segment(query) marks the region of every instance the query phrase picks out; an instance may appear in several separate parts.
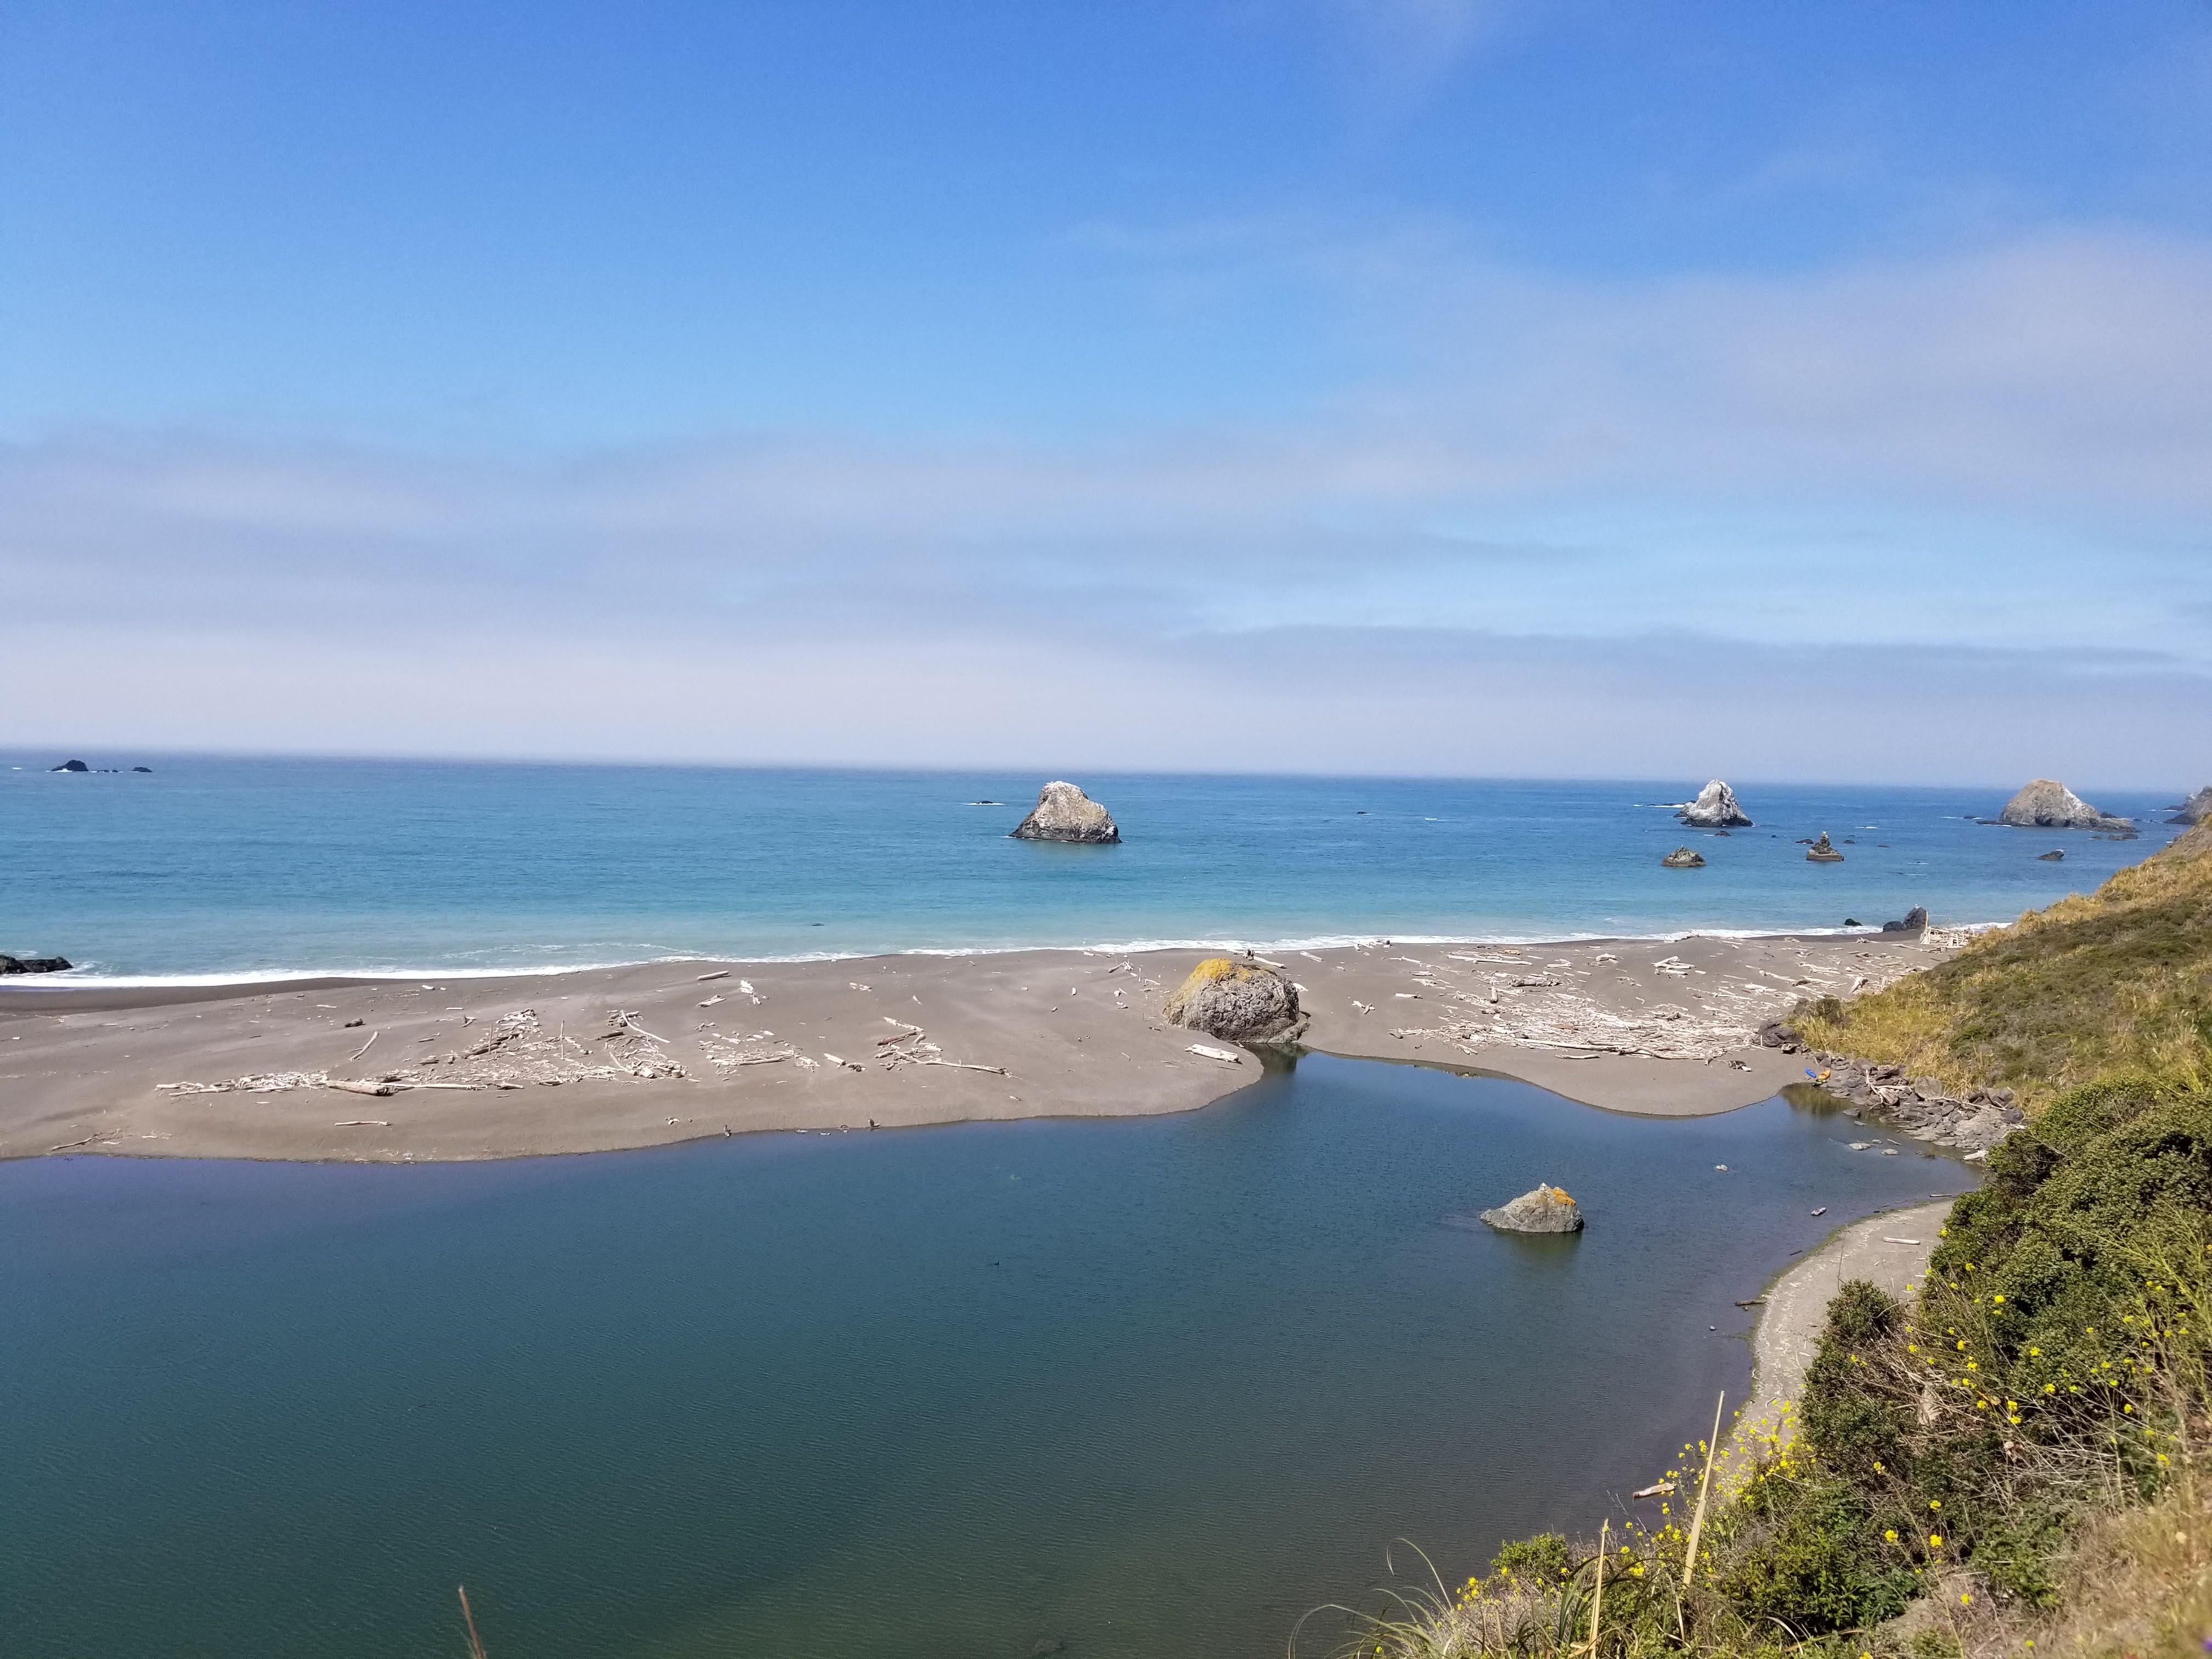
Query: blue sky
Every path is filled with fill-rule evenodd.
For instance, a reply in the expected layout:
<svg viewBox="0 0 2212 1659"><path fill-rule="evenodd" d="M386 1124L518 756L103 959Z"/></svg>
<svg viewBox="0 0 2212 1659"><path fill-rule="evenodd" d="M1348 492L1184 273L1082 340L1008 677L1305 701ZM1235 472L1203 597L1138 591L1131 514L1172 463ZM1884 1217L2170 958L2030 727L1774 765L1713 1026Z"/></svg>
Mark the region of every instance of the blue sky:
<svg viewBox="0 0 2212 1659"><path fill-rule="evenodd" d="M1187 0L1173 4L154 4L14 0L0 22L0 650L45 670L5 718L22 741L711 759L1991 781L2047 770L2089 784L2194 787L2212 772L2212 12L2200 3L1541 4L1505 0Z"/></svg>

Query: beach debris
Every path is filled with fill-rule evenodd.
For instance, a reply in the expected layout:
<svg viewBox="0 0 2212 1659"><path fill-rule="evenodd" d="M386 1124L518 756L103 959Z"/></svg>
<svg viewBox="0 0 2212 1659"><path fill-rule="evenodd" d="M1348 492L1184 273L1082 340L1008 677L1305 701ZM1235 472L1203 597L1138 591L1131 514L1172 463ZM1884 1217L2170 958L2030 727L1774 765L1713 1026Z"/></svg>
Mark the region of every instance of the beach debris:
<svg viewBox="0 0 2212 1659"><path fill-rule="evenodd" d="M1306 1023L1295 988L1285 974L1255 959L1237 960L1218 957L1200 961L1161 1007L1167 1023L1234 1042L1290 1042L1303 1031Z"/></svg>
<svg viewBox="0 0 2212 1659"><path fill-rule="evenodd" d="M1716 1172L1729 1172L1729 1166L1723 1164L1714 1165Z"/></svg>
<svg viewBox="0 0 2212 1659"><path fill-rule="evenodd" d="M362 1027L365 1024L365 1020L362 1018L354 1018L343 1023L341 1029L354 1029Z"/></svg>
<svg viewBox="0 0 2212 1659"><path fill-rule="evenodd" d="M101 1135L97 1133L77 1140L47 1148L49 1153L79 1148L90 1145L101 1139Z"/></svg>
<svg viewBox="0 0 2212 1659"><path fill-rule="evenodd" d="M1884 1236L1883 1242L1896 1244L1910 1246L1920 1246L1923 1242L1918 1238Z"/></svg>
<svg viewBox="0 0 2212 1659"><path fill-rule="evenodd" d="M703 1000L700 1001L696 1006L702 1008L712 1007L722 1004L726 999L718 993Z"/></svg>
<svg viewBox="0 0 2212 1659"><path fill-rule="evenodd" d="M1767 1299L1763 1296L1759 1297L1736 1300L1735 1304L1740 1308L1749 1308L1762 1305Z"/></svg>
<svg viewBox="0 0 2212 1659"><path fill-rule="evenodd" d="M1194 1043L1188 1046L1188 1051L1208 1059L1235 1064L1241 1064L1243 1056L1234 1051Z"/></svg>
<svg viewBox="0 0 2212 1659"><path fill-rule="evenodd" d="M728 977L730 970L721 969L696 976L696 982L702 983Z"/></svg>
<svg viewBox="0 0 2212 1659"><path fill-rule="evenodd" d="M1630 1493L1632 1499L1641 1500L1672 1495L1677 1489L1674 1480L1662 1480Z"/></svg>
<svg viewBox="0 0 2212 1659"><path fill-rule="evenodd" d="M1586 1224L1579 1207L1565 1190L1546 1183L1498 1207L1480 1212L1480 1220L1500 1231L1534 1233L1563 1233L1581 1231Z"/></svg>
<svg viewBox="0 0 2212 1659"><path fill-rule="evenodd" d="M848 1060L823 1050L822 1059L833 1066L840 1068L849 1068L858 1072L863 1069L860 1062Z"/></svg>
<svg viewBox="0 0 2212 1659"><path fill-rule="evenodd" d="M337 1121L332 1127L392 1127L391 1121L383 1120L348 1120Z"/></svg>
<svg viewBox="0 0 2212 1659"><path fill-rule="evenodd" d="M1094 844L1118 843L1121 840L1117 825L1103 806L1089 798L1079 786L1065 781L1053 781L1042 787L1036 805L1010 835L1010 838Z"/></svg>
<svg viewBox="0 0 2212 1659"><path fill-rule="evenodd" d="M1817 1218L1827 1212L1827 1206L1823 1206L1812 1210L1809 1213L1813 1218Z"/></svg>
<svg viewBox="0 0 2212 1659"><path fill-rule="evenodd" d="M702 1032L698 1038L701 1048L719 1074L726 1074L749 1066L778 1063L799 1058L797 1048L775 1041L774 1032L766 1030L739 1036L719 1032Z"/></svg>

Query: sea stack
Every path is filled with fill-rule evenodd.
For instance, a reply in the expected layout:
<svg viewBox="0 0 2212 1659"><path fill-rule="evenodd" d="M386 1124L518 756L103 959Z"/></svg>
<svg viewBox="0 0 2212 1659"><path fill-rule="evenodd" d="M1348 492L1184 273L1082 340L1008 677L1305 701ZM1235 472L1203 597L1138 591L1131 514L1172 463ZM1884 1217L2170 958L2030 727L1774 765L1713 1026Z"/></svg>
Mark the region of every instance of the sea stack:
<svg viewBox="0 0 2212 1659"><path fill-rule="evenodd" d="M1661 860L1663 866L1672 868L1689 868L1702 867L1707 863L1701 854L1686 845L1678 848Z"/></svg>
<svg viewBox="0 0 2212 1659"><path fill-rule="evenodd" d="M2168 822L2173 824L2194 826L2212 820L2212 785L2208 785L2185 799Z"/></svg>
<svg viewBox="0 0 2212 1659"><path fill-rule="evenodd" d="M1752 826L1753 821L1742 811L1730 787L1721 780L1712 780L1706 784L1693 801L1677 811L1679 820L1692 827L1718 830Z"/></svg>
<svg viewBox="0 0 2212 1659"><path fill-rule="evenodd" d="M1823 830L1815 842L1808 847L1805 856L1808 861L1828 862L1843 861L1844 856L1832 846L1827 831Z"/></svg>
<svg viewBox="0 0 2212 1659"><path fill-rule="evenodd" d="M1169 1023L1237 1042L1282 1042L1294 1038L1305 1026L1296 987L1286 975L1255 959L1215 957L1199 963L1163 1006L1163 1016Z"/></svg>
<svg viewBox="0 0 2212 1659"><path fill-rule="evenodd" d="M91 770L88 764L80 759L72 758L50 769L51 773L87 774Z"/></svg>
<svg viewBox="0 0 2212 1659"><path fill-rule="evenodd" d="M1583 1215L1569 1194L1560 1188L1543 1184L1504 1206L1480 1212L1480 1220L1498 1230L1531 1233L1571 1233L1584 1229Z"/></svg>
<svg viewBox="0 0 2212 1659"><path fill-rule="evenodd" d="M1118 843L1121 840L1117 825L1103 807L1086 796L1082 789L1072 782L1055 781L1042 786L1036 806L1010 835L1013 838L1084 843Z"/></svg>
<svg viewBox="0 0 2212 1659"><path fill-rule="evenodd" d="M2123 831L2133 829L2131 821L2108 816L2081 799L2062 783L2050 779L2033 780L2008 801L1999 815L1998 823L2011 826Z"/></svg>

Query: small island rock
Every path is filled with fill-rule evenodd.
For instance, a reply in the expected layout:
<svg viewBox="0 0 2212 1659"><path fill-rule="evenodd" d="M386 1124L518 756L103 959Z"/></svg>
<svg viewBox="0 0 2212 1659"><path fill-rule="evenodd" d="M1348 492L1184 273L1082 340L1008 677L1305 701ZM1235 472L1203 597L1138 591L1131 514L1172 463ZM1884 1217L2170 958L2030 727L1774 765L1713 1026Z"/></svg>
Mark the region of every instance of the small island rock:
<svg viewBox="0 0 2212 1659"><path fill-rule="evenodd" d="M1117 843L1121 840L1116 824L1103 806L1088 798L1080 787L1071 782L1057 781L1046 783L1041 791L1037 805L1011 834L1012 838L1091 843Z"/></svg>
<svg viewBox="0 0 2212 1659"><path fill-rule="evenodd" d="M1686 846L1681 846L1661 860L1663 866L1672 868L1687 868L1702 867L1707 863L1701 854Z"/></svg>
<svg viewBox="0 0 2212 1659"><path fill-rule="evenodd" d="M1571 1197L1562 1189L1548 1185L1540 1186L1499 1207L1480 1212L1480 1220L1498 1230L1534 1233L1565 1233L1582 1231L1585 1224L1583 1216Z"/></svg>
<svg viewBox="0 0 2212 1659"><path fill-rule="evenodd" d="M1200 962L1163 1006L1163 1017L1170 1024L1237 1042L1284 1042L1294 1038L1305 1024L1296 988L1288 976L1258 961L1215 957Z"/></svg>
<svg viewBox="0 0 2212 1659"><path fill-rule="evenodd" d="M2039 861L2063 861L2066 855L2063 849L2054 849L2036 856Z"/></svg>
<svg viewBox="0 0 2212 1659"><path fill-rule="evenodd" d="M2212 785L2208 785L2185 799L2168 822L2173 824L2194 826L2212 820Z"/></svg>
<svg viewBox="0 0 2212 1659"><path fill-rule="evenodd" d="M2008 801L1999 815L1998 823L2016 827L2061 828L2102 830L2126 830L2133 828L2130 820L2112 817L2082 800L2062 783L2053 779L2033 780Z"/></svg>
<svg viewBox="0 0 2212 1659"><path fill-rule="evenodd" d="M1808 846L1805 857L1809 861L1831 862L1844 860L1844 855L1833 847L1827 832L1824 830L1816 841Z"/></svg>
<svg viewBox="0 0 2212 1659"><path fill-rule="evenodd" d="M32 973L58 972L69 970L73 965L69 960L57 957L44 958L18 958L0 953L0 975Z"/></svg>
<svg viewBox="0 0 2212 1659"><path fill-rule="evenodd" d="M80 759L73 758L48 769L55 773L87 774L91 770L88 764Z"/></svg>
<svg viewBox="0 0 2212 1659"><path fill-rule="evenodd" d="M1721 780L1712 780L1700 791L1695 800L1677 811L1679 820L1693 827L1712 829L1750 827L1753 822L1742 811L1730 787Z"/></svg>

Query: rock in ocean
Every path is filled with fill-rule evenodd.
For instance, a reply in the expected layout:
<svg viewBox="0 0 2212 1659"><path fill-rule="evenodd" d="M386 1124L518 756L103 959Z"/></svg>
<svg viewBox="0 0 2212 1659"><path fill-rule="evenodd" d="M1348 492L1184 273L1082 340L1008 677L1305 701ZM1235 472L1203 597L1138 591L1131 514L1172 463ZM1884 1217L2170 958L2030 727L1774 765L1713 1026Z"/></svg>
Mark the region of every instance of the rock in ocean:
<svg viewBox="0 0 2212 1659"><path fill-rule="evenodd" d="M1832 846L1827 831L1823 830L1816 842L1808 847L1805 857L1809 861L1831 862L1844 860L1844 856Z"/></svg>
<svg viewBox="0 0 2212 1659"><path fill-rule="evenodd" d="M1287 976L1255 960L1213 957L1199 963L1163 1006L1163 1016L1172 1024L1237 1042L1283 1042L1294 1038L1305 1024L1296 988Z"/></svg>
<svg viewBox="0 0 2212 1659"><path fill-rule="evenodd" d="M1103 806L1088 798L1079 786L1062 781L1049 781L1042 788L1036 805L1011 834L1012 838L1092 843L1115 843L1121 841L1117 825Z"/></svg>
<svg viewBox="0 0 2212 1659"><path fill-rule="evenodd" d="M0 953L0 975L20 974L55 972L69 970L73 965L69 960L59 957L20 959Z"/></svg>
<svg viewBox="0 0 2212 1659"><path fill-rule="evenodd" d="M59 773L86 774L91 770L88 764L80 759L73 758L50 769L50 772Z"/></svg>
<svg viewBox="0 0 2212 1659"><path fill-rule="evenodd" d="M2167 823L2175 824L2195 825L2212 821L2212 785L2208 785L2185 799Z"/></svg>
<svg viewBox="0 0 2212 1659"><path fill-rule="evenodd" d="M1546 1183L1499 1207L1482 1212L1480 1219L1498 1230L1534 1233L1565 1233L1582 1231L1585 1224L1582 1212L1568 1194Z"/></svg>
<svg viewBox="0 0 2212 1659"><path fill-rule="evenodd" d="M1661 860L1662 866L1670 868L1687 868L1702 867L1707 863L1701 854L1686 846L1681 846Z"/></svg>
<svg viewBox="0 0 2212 1659"><path fill-rule="evenodd" d="M1998 823L2016 827L2064 828L2103 830L2126 830L2133 828L2130 820L2110 817L2086 802L2057 780L2039 779L2032 781L2008 801L1999 815Z"/></svg>
<svg viewBox="0 0 2212 1659"><path fill-rule="evenodd" d="M1752 826L1753 821L1742 811L1730 787L1721 780L1712 780L1701 790L1694 801L1677 811L1679 820L1695 828L1721 829Z"/></svg>

